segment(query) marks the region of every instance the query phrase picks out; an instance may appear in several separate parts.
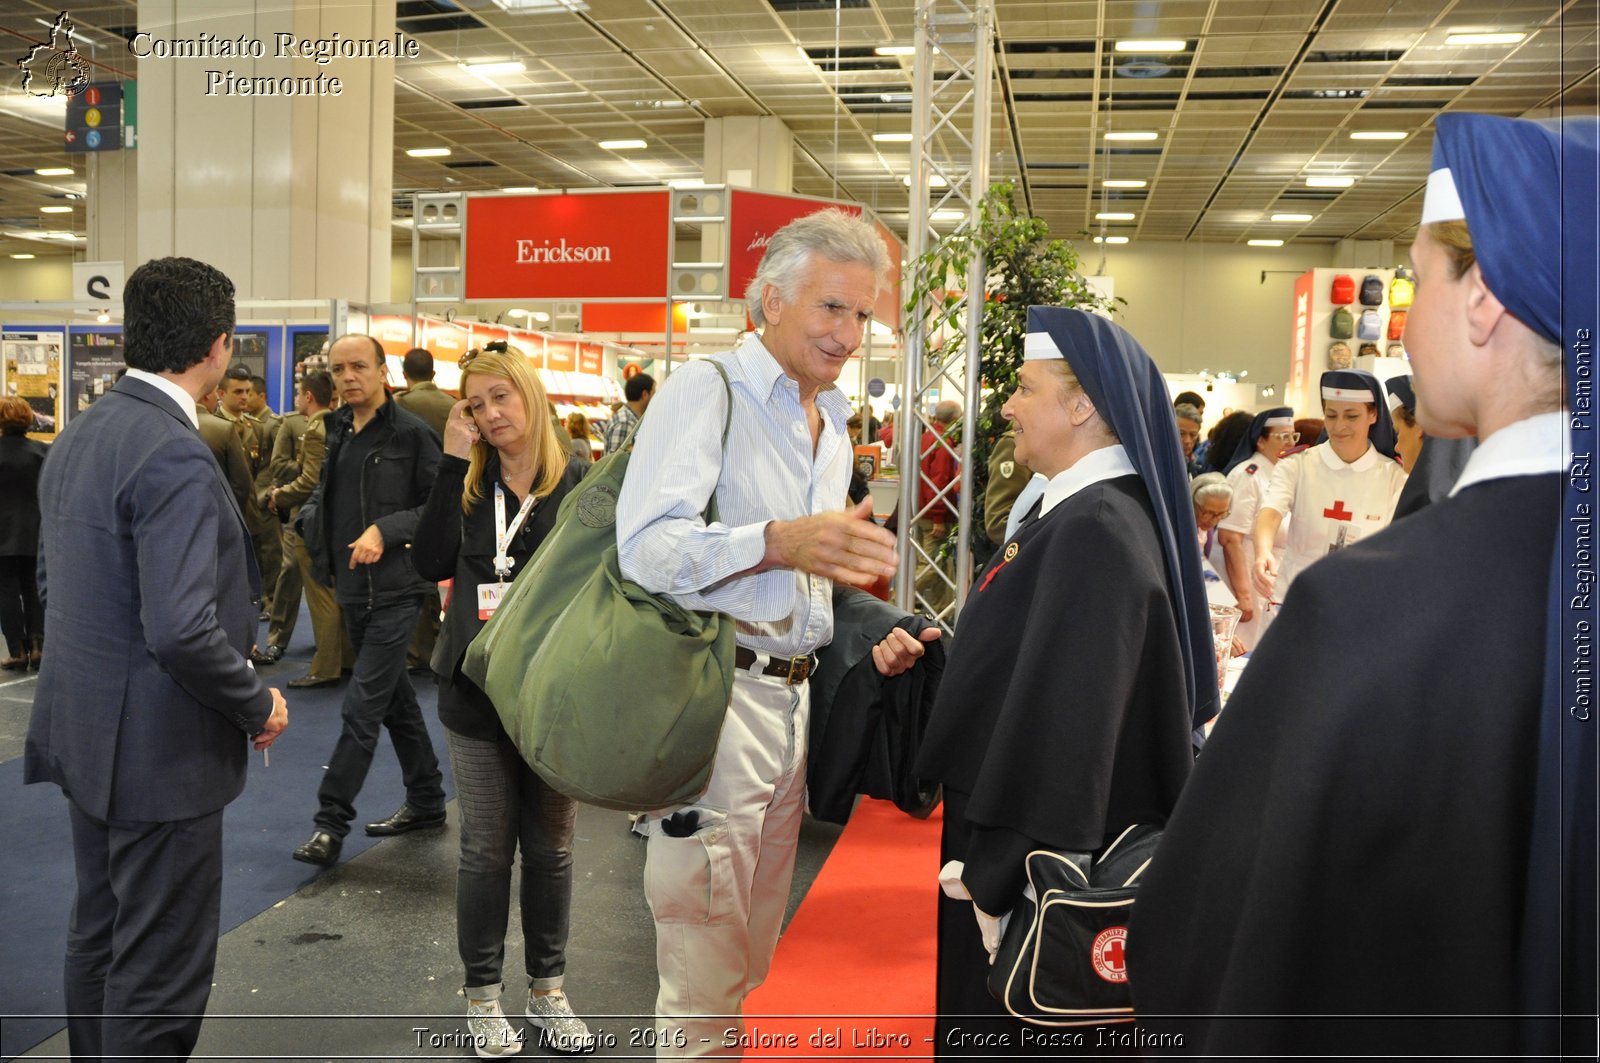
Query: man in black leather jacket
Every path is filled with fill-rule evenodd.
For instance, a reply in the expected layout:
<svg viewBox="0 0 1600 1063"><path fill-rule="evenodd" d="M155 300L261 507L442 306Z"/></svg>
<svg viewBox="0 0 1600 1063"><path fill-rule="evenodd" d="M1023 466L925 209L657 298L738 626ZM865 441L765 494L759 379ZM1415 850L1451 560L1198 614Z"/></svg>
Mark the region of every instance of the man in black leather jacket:
<svg viewBox="0 0 1600 1063"><path fill-rule="evenodd" d="M434 589L416 574L408 549L442 454L436 437L424 422L392 401L386 389L383 350L370 336L352 335L340 338L329 349L330 370L344 405L330 417L320 484L301 512L300 524L313 564L313 576L333 584L356 655L353 676L342 706L343 726L321 786L313 836L293 852L297 860L326 866L336 862L355 813L354 802L369 769L381 727L388 727L407 788L406 802L388 818L365 825L368 835L390 835L444 824L443 777L407 671L405 654L421 606Z"/></svg>

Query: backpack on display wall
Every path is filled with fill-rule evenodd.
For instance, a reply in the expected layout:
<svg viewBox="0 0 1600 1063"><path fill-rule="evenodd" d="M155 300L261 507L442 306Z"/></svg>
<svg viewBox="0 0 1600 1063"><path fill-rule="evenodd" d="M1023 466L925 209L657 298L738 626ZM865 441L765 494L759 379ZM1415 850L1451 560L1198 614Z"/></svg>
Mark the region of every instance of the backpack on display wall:
<svg viewBox="0 0 1600 1063"><path fill-rule="evenodd" d="M1367 274L1361 285L1360 298L1361 305L1375 307L1383 304L1385 287L1383 281L1375 274Z"/></svg>
<svg viewBox="0 0 1600 1063"><path fill-rule="evenodd" d="M1347 340L1353 338L1355 325L1354 316L1348 307L1340 306L1333 312L1330 324L1330 336L1334 339L1342 339Z"/></svg>
<svg viewBox="0 0 1600 1063"><path fill-rule="evenodd" d="M1377 341L1383 333L1383 318L1376 309L1367 309L1362 312L1357 325L1357 338L1366 341Z"/></svg>
<svg viewBox="0 0 1600 1063"><path fill-rule="evenodd" d="M1387 339L1394 341L1402 339L1404 329L1408 311L1402 310L1397 310L1392 312L1389 318L1387 329Z"/></svg>
<svg viewBox="0 0 1600 1063"><path fill-rule="evenodd" d="M1408 308L1411 304L1414 293L1414 283L1409 272L1406 267L1402 266L1396 269L1395 275L1389 286L1389 302L1392 309Z"/></svg>
<svg viewBox="0 0 1600 1063"><path fill-rule="evenodd" d="M1333 278L1331 289L1331 302L1337 305L1346 305L1355 301L1355 286L1353 278L1348 275L1338 275Z"/></svg>

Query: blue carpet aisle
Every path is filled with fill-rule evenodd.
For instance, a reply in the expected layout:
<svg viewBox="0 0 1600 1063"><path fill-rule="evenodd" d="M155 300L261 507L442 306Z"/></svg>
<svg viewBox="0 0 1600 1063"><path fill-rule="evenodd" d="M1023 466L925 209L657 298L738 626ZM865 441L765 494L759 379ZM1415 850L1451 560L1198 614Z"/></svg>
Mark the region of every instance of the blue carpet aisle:
<svg viewBox="0 0 1600 1063"><path fill-rule="evenodd" d="M309 835L322 763L332 748L343 687L288 692L292 722L265 772L254 754L248 790L227 810L223 925L214 984L194 1060L471 1059L474 1053L458 1041L465 1024L456 941L454 887L459 842L456 803L451 800L447 827L373 843L358 824L390 813L402 800L397 764L384 741L361 800L357 830L337 867L322 873L290 859L290 850ZM20 787L20 759L34 681L0 678L0 807L10 860L0 874L0 913L8 934L0 956L0 1057L20 1050L28 1058L66 1059L66 1035L47 1014L59 1010L62 952L73 887L64 801L53 787ZM580 805L575 835L572 919L565 983L574 1005L601 1038L596 1058L648 1058L650 1016L656 992L653 927L641 888L645 847L621 813ZM791 915L839 837L839 829L807 819L801 829ZM519 915L513 904L505 954L505 982L511 1000L525 991L525 960ZM262 672L274 686L305 673L310 653L308 620L304 613L289 659ZM434 686L425 677L412 677L447 771L436 721ZM520 1059L558 1058L528 1030L530 1042Z"/></svg>
<svg viewBox="0 0 1600 1063"><path fill-rule="evenodd" d="M7 1016L0 1033L0 1056L13 1056L62 1028L62 973L68 915L75 888L66 800L52 785L23 786L20 756L0 765L0 794L4 794L4 814L0 818L0 851L11 855L0 872L0 920L7 929L6 958L0 965L0 1015ZM340 729L340 708L347 682L333 687L283 691L290 703L290 726L271 752L271 767L263 767L261 754L252 752L246 791L227 808L224 820L224 877L220 923L223 934L299 890L317 876L317 868L292 860L288 854L312 832L317 789ZM387 816L405 800L400 771L390 742L381 739L367 782L359 797L355 830L347 837L341 859L350 860L380 841L363 834L360 824ZM453 782L431 676L412 676L446 781L447 797L453 797ZM277 687L303 673L310 654L308 617L303 611L292 656L262 675Z"/></svg>

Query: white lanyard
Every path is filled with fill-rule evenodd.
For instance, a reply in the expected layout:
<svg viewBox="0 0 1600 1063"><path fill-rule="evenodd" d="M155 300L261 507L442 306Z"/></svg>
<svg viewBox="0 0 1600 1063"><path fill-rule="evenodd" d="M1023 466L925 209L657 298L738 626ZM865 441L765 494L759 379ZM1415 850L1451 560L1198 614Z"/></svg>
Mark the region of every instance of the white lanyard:
<svg viewBox="0 0 1600 1063"><path fill-rule="evenodd" d="M495 516L497 553L494 558L494 566L499 579L504 580L510 577L514 561L508 554L509 544L521 528L537 501L534 492L530 491L523 501L521 507L509 528L506 524L506 511L504 493L500 484L495 483Z"/></svg>

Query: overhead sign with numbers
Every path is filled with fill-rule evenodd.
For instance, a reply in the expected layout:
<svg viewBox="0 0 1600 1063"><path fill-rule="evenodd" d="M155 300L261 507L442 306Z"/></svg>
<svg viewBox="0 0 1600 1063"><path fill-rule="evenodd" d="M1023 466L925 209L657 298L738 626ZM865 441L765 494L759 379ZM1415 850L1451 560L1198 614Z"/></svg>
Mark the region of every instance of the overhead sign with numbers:
<svg viewBox="0 0 1600 1063"><path fill-rule="evenodd" d="M122 146L122 86L120 82L100 82L88 85L69 99L66 111L65 150L70 153L119 150Z"/></svg>

